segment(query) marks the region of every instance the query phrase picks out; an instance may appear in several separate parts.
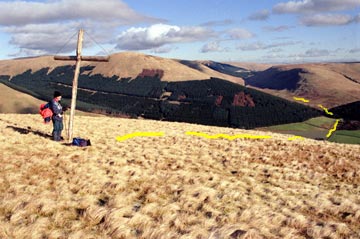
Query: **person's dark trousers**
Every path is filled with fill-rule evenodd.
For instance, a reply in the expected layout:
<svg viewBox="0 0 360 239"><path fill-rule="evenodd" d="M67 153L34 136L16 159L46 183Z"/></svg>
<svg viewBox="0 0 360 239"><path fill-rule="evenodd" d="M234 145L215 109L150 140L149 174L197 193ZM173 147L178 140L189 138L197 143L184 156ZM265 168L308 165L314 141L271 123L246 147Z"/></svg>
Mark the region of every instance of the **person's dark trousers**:
<svg viewBox="0 0 360 239"><path fill-rule="evenodd" d="M53 130L52 134L54 142L55 141L60 141L61 139L61 132L63 129L63 123L61 119L61 121L57 120L54 120L53 118Z"/></svg>

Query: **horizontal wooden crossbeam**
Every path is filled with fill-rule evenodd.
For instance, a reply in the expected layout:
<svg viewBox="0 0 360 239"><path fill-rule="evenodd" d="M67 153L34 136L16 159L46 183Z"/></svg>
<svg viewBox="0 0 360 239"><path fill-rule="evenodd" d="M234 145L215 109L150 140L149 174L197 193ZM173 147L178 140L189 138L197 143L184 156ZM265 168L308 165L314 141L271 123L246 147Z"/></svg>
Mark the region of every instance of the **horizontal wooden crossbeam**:
<svg viewBox="0 0 360 239"><path fill-rule="evenodd" d="M81 57L81 61L87 61L104 62L108 62L110 57L108 56L79 56ZM77 56L54 56L55 61L56 60L71 61L75 61L77 60Z"/></svg>

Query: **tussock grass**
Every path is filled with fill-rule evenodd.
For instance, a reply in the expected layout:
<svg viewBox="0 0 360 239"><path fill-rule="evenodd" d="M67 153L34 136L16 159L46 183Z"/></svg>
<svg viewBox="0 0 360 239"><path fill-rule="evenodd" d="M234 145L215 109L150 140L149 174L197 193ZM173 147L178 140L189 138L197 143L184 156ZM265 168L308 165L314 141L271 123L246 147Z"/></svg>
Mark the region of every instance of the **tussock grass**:
<svg viewBox="0 0 360 239"><path fill-rule="evenodd" d="M230 135L248 133L263 136L263 132L251 131L178 123L99 117L80 116L76 118L74 136L90 138L93 145L84 149L51 141L43 135L51 133L51 126L42 124L39 115L0 114L0 238L206 238L360 238L360 170L360 146L339 144L309 140L287 141L288 136L269 133L273 138L264 140L240 139L231 141L224 139L212 140L185 135L185 131L200 131L210 134L226 133ZM114 139L119 136L140 131L165 131L165 137L138 137L119 142Z"/></svg>

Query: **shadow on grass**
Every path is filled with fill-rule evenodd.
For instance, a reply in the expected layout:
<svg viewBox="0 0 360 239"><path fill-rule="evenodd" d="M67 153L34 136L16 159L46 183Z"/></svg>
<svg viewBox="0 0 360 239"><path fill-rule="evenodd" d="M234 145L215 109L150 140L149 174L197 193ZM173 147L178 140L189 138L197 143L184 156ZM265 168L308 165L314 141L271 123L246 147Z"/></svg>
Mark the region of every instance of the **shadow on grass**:
<svg viewBox="0 0 360 239"><path fill-rule="evenodd" d="M32 128L30 127L24 128L12 126L8 126L5 128L10 128L17 132L21 134L25 134L34 133L32 134L37 135L45 138L48 139L52 140L52 136L48 134L46 134L40 131L30 129ZM67 146L73 146L73 144L71 143L66 143L66 142L62 136L61 138L63 139L60 141L62 145Z"/></svg>
<svg viewBox="0 0 360 239"><path fill-rule="evenodd" d="M5 127L13 130L15 130L14 131L25 135L31 133L38 136L48 139L53 140L52 135L48 134L45 133L38 130L33 130L30 126L26 127L26 128L9 125L8 125ZM59 142L62 142L62 145L67 146L72 146L72 143L66 143L65 139L62 137L61 136L62 140ZM12 122L2 119L0 119L0 121L7 122L5 123L12 124Z"/></svg>
<svg viewBox="0 0 360 239"><path fill-rule="evenodd" d="M17 132L21 134L27 134L32 133L39 136L49 139L51 139L51 135L43 133L43 132L36 130L32 130L31 127L24 128L13 126L9 126L5 127L8 128L12 129Z"/></svg>

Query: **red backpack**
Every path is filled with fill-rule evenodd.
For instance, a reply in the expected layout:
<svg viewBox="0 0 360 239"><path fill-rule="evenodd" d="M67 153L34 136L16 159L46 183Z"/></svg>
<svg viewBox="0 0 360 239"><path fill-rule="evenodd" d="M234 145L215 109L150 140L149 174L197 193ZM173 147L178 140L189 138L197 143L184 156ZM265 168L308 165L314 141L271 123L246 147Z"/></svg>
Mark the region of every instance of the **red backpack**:
<svg viewBox="0 0 360 239"><path fill-rule="evenodd" d="M50 102L46 103L44 103L40 105L40 109L39 112L43 119L44 119L44 123L46 124L50 122L52 117L53 113L50 107Z"/></svg>

